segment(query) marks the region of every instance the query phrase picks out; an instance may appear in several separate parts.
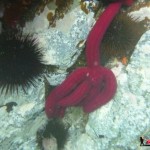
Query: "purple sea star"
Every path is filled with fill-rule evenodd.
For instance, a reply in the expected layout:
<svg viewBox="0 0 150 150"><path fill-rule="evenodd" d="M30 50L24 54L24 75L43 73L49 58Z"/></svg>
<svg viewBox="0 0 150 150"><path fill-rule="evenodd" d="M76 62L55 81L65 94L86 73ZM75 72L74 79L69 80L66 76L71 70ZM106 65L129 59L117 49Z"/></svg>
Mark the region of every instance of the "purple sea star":
<svg viewBox="0 0 150 150"><path fill-rule="evenodd" d="M66 107L71 106L82 106L84 111L89 113L93 111L101 106L105 104L112 99L115 94L117 86L116 79L112 71L104 67L100 66L100 57L99 50L100 44L105 33L109 25L120 9L122 4L128 6L132 4L133 0L117 0L116 2L112 2L105 10L99 18L90 33L87 39L86 47L86 51L87 67L79 68L71 73L62 84L57 87L51 92L46 101L45 106L46 115L50 118L51 117L63 117L65 112Z"/></svg>

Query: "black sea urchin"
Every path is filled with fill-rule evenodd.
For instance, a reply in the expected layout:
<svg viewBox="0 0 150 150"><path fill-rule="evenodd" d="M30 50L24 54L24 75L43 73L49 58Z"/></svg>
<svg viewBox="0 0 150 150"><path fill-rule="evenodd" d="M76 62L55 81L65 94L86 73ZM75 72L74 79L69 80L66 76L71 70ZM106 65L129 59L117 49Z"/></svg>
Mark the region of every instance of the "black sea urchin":
<svg viewBox="0 0 150 150"><path fill-rule="evenodd" d="M116 17L112 22L110 26L106 32L104 38L103 38L100 50L101 54L101 63L102 65L106 64L111 57L114 57L121 58L125 56L126 57L129 59L133 51L136 44L140 38L142 34L146 31L146 29L143 22L136 22L125 13L120 13L120 14L116 16Z"/></svg>
<svg viewBox="0 0 150 150"><path fill-rule="evenodd" d="M35 79L40 76L41 76L44 69L44 63L42 59L43 55L41 50L38 46L35 38L28 34L29 35L23 35L21 31L15 30L12 30L8 31L3 31L0 35L0 86L1 92L5 91L6 93L8 92L13 93L11 92L17 91L18 93L18 88L21 87L25 91L31 85L35 85Z"/></svg>
<svg viewBox="0 0 150 150"><path fill-rule="evenodd" d="M49 139L53 137L55 138L57 142L58 150L62 149L64 146L67 140L68 136L68 126L66 129L66 127L61 120L54 118L56 119L53 119L49 121L48 122L45 127L44 129L39 129L37 132L37 140L39 147L42 147L42 140L46 138L47 139Z"/></svg>

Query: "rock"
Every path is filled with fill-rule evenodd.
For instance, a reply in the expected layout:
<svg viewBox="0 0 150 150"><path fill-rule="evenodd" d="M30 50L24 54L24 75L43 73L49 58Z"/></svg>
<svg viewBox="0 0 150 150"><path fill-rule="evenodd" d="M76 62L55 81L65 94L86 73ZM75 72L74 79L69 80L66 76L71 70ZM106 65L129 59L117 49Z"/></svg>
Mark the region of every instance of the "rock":
<svg viewBox="0 0 150 150"><path fill-rule="evenodd" d="M141 38L137 45L129 63L127 67L122 68L121 71L118 65L120 74L117 74L117 79L118 87L117 92L115 96L112 101L90 114L89 113L89 118L86 124L84 133L79 132L73 128L70 132L75 134L79 133L75 140L72 134L70 140L66 146L66 150L68 150L70 146L72 150L81 150L79 149L86 150L107 150L105 149L114 150L132 150L139 149L140 144L139 139L141 135L145 137L150 138L149 129L150 131L150 120L149 116L150 112L150 100L149 102L150 94L150 51L150 31L147 31ZM71 140L74 139L74 142Z"/></svg>
<svg viewBox="0 0 150 150"><path fill-rule="evenodd" d="M0 126L1 130L0 131L0 150L38 150L37 144L36 137L37 130L46 124L47 120L44 110L45 100L45 94L44 77L39 79L38 79L36 87L31 86L27 91L27 93L23 93L23 92L20 88L17 93L5 95L1 94L0 97L0 119L1 117ZM80 9L80 7L77 7L69 12L64 18L58 22L58 26L55 28L48 28L48 22L46 17L47 13L47 7L44 11L40 16L36 16L32 22L28 22L23 30L24 34L28 33L32 33L36 36L39 43L39 47L42 47L45 51L45 60L48 60L47 64L54 64L60 66L61 69L54 73L50 73L44 74L49 80L52 84L56 85L61 83L65 78L67 74L66 69L72 65L80 54L81 50L80 51L76 48L76 44L82 39L86 38L91 28L93 21L93 12L89 15L84 14ZM13 106L12 110L8 113L7 110L6 104L11 102L15 102L17 106ZM73 20L69 24L68 28L68 32L66 33L67 28L64 25L67 19ZM45 140L43 144L48 143Z"/></svg>
<svg viewBox="0 0 150 150"><path fill-rule="evenodd" d="M80 110L69 108L66 113L64 120L63 118L64 123L69 124L69 137L64 149L65 150L111 150L133 150L138 149L140 144L139 139L141 135L150 139L149 129L150 131L150 120L149 116L150 112L150 103L149 99L150 95L150 53L150 31L147 31L141 38L136 47L128 67L123 67L120 63L118 68L112 68L116 76L118 84L117 92L112 101L88 115L86 115ZM11 95L0 95L0 106L10 102L15 102L18 104L8 113L6 106L0 107L0 119L1 117L0 126L0 150L38 150L36 138L36 131L40 128L48 121L43 110L45 102L45 94L44 81L42 78L38 83L38 87L30 87L26 94L20 90L18 96L17 94ZM70 22L67 30L66 26L64 29L63 19L57 22L56 28L47 29L48 24L46 20L45 21L44 27L40 17L40 21L37 20L40 16L36 17L34 21L25 26L24 33L32 32L36 36L39 42L39 46L43 47L45 51L45 59L49 65L50 64L58 65L61 69L54 73L47 73L44 75L48 78L49 82L55 85L60 84L65 78L67 74L66 69L71 66L75 61L82 51L75 48L79 41L86 39L93 23L93 14L86 15L77 7L69 12L64 18L66 23L67 17L72 20L72 25ZM47 140L42 143L50 144ZM46 18L46 14L44 10L45 15L40 15Z"/></svg>

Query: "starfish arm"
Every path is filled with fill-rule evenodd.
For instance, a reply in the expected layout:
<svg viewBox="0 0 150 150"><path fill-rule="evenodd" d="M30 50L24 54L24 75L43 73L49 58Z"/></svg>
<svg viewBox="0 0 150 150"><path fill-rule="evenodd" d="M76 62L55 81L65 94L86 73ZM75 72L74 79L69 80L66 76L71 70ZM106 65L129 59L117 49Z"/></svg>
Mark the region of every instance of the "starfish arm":
<svg viewBox="0 0 150 150"><path fill-rule="evenodd" d="M54 91L52 91L50 95L48 97L45 103L45 112L48 118L53 117L54 117L56 113L56 109L58 111L56 106L58 99L57 100L55 94L57 93Z"/></svg>
<svg viewBox="0 0 150 150"><path fill-rule="evenodd" d="M131 6L134 0L121 0L122 4L127 6Z"/></svg>
<svg viewBox="0 0 150 150"><path fill-rule="evenodd" d="M56 97L61 98L69 94L72 89L73 91L74 87L75 89L77 85L84 80L86 72L87 69L85 68L79 68L77 69L70 74L59 86L54 89L55 92L54 93Z"/></svg>
<svg viewBox="0 0 150 150"><path fill-rule="evenodd" d="M79 102L77 106L82 106L86 105L89 101L94 101L92 100L96 98L95 97L100 93L100 88L97 86L98 87L94 86L96 87L92 87L88 94L84 99L83 101Z"/></svg>
<svg viewBox="0 0 150 150"><path fill-rule="evenodd" d="M75 88L77 84L78 84L84 79L85 75L85 70L87 70L82 68L78 69L71 73L64 82L57 87L51 92L46 101L46 108L50 106L48 105L52 106L52 104L54 105L56 103L63 97L64 97L69 94L69 92Z"/></svg>
<svg viewBox="0 0 150 150"><path fill-rule="evenodd" d="M89 34L88 39L87 37L86 48L86 53L87 65L90 67L97 65L99 65L100 59L99 48L104 35L110 24L113 19L119 11L121 7L121 5L125 5L130 6L133 2L133 0L116 0L116 2L111 3L105 10L99 18Z"/></svg>
<svg viewBox="0 0 150 150"><path fill-rule="evenodd" d="M111 22L120 9L120 8L122 4L120 1L116 1L118 2L111 3L105 10L99 18L94 26L90 32L88 38L87 37L86 48L86 54L87 64L89 67L98 66L100 62L100 58L99 49L101 42L106 31Z"/></svg>
<svg viewBox="0 0 150 150"><path fill-rule="evenodd" d="M45 102L45 112L48 118L55 117L63 117L65 112L65 108L59 107L58 107L57 103L59 99L56 99L54 92L55 94L55 91L51 93L48 100Z"/></svg>
<svg viewBox="0 0 150 150"><path fill-rule="evenodd" d="M110 100L112 99L116 91L117 86L116 79L114 75L111 70L105 68L105 72L103 72L104 74L104 89L103 87L102 91L100 91L99 95L96 96L96 98L86 103L83 107L84 111L89 113L90 112L94 111L96 109L105 104Z"/></svg>
<svg viewBox="0 0 150 150"><path fill-rule="evenodd" d="M55 114L55 110L59 111L58 110L57 106L58 101L59 101L66 96L75 88L76 88L77 85L84 80L85 76L86 73L85 73L87 69L85 68L80 68L76 70L70 74L64 82L53 90L48 97L45 103L45 111L48 117L50 117L54 115Z"/></svg>
<svg viewBox="0 0 150 150"><path fill-rule="evenodd" d="M84 99L84 98L88 93L90 89L90 85L88 81L84 80L86 81L84 81L73 91L71 92L73 93L69 93L71 94L67 96L62 99L60 99L62 100L58 102L58 105L62 107L72 106L77 104Z"/></svg>
<svg viewBox="0 0 150 150"><path fill-rule="evenodd" d="M55 112L52 117L60 117L60 118L64 117L66 108L64 107L60 107L62 108L55 109ZM50 117L49 116L49 118L50 118Z"/></svg>

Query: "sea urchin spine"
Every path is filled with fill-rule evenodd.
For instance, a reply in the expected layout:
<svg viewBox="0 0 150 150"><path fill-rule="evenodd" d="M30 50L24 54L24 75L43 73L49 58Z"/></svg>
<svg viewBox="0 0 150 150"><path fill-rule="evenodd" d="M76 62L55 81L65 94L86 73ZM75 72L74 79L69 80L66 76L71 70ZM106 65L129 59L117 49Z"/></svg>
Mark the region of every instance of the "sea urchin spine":
<svg viewBox="0 0 150 150"><path fill-rule="evenodd" d="M35 79L40 76L41 76L45 66L43 60L42 61L43 55L41 49L42 48L39 48L35 38L32 38L32 36L28 34L29 35L24 35L23 36L22 31L16 30L12 29L14 30L3 31L0 35L0 86L1 92L5 91L6 93L10 92L11 93L15 91L19 92L18 91L19 86L20 88L21 86L24 91L31 85L35 85Z"/></svg>

